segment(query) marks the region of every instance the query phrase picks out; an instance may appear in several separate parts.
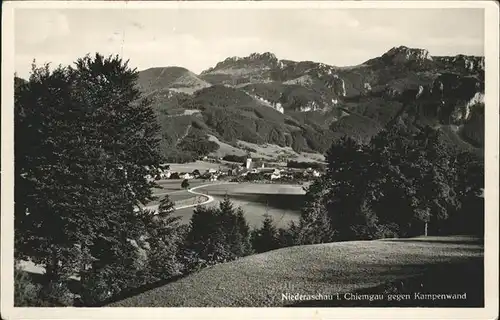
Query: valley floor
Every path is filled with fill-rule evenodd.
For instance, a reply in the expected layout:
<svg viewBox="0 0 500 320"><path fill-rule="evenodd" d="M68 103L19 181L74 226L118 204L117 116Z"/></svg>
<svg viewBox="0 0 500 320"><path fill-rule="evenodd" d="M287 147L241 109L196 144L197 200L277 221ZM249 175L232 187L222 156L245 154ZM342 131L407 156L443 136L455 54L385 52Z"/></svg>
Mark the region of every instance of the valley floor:
<svg viewBox="0 0 500 320"><path fill-rule="evenodd" d="M465 236L455 237L433 237L406 239L392 239L369 241L357 241L290 247L250 256L235 261L214 266L171 283L110 304L114 307L269 307L292 306L349 306L353 307L374 306L482 306L484 302L483 292L484 284L484 246L481 239ZM455 298L433 298L414 294L456 294ZM293 298L299 295L308 299L300 301ZM375 295L380 295L381 299L374 299Z"/></svg>
<svg viewBox="0 0 500 320"><path fill-rule="evenodd" d="M214 182L210 183L194 179L190 181L190 188L197 193L194 194L187 190L182 190L181 185L182 180L167 180L158 182L164 188L154 192L159 197L168 194L171 200L175 202L176 210L173 215L181 217L181 223L189 223L190 219L197 204L205 202L207 206L217 206L227 194L235 207L241 207L245 213L245 217L251 227L259 227L264 219L265 213L272 217L278 227L286 227L290 221L294 221L298 219L300 215L300 209L303 203L305 192L302 185L282 184L247 183ZM159 202L153 202L147 205L154 209ZM209 199L213 201L206 201Z"/></svg>

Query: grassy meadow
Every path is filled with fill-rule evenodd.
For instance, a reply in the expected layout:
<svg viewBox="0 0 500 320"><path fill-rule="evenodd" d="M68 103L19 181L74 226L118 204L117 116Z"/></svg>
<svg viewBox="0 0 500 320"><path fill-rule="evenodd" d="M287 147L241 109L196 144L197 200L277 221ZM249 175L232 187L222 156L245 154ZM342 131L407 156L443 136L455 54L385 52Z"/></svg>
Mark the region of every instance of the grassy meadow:
<svg viewBox="0 0 500 320"><path fill-rule="evenodd" d="M250 307L317 306L321 307L336 306L429 306L483 306L482 291L484 287L483 256L484 245L481 240L471 237L432 237L424 238L342 242L290 247L242 258L235 261L210 267L171 283L110 304L111 307ZM413 294L418 293L466 293L466 300L422 300L414 299ZM340 295L341 299L295 302L288 301L281 296L285 293L311 295ZM383 294L384 300L377 301L345 299L344 294ZM411 299L387 301L390 295L409 294Z"/></svg>

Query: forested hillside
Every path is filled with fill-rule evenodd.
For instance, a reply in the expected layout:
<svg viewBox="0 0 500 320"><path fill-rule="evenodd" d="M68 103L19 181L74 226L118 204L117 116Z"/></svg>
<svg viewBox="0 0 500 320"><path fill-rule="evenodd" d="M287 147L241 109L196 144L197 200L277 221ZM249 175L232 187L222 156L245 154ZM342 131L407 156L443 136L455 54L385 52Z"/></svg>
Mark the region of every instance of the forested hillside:
<svg viewBox="0 0 500 320"><path fill-rule="evenodd" d="M164 153L171 155L171 161L185 161L209 154L215 147L199 150L178 147L182 139L187 138L191 128L196 128L197 139L207 141L209 134L236 147L238 141L291 147L296 152L311 152L324 153L332 142L344 136L349 136L365 144L381 130L397 122L401 122L408 126L429 125L445 133L442 137L444 142L462 150L471 150L481 155L484 141L484 58L472 56L436 57L423 49L414 49L401 46L393 48L381 56L354 67L336 67L317 62L280 60L273 53L253 54L247 57L231 57L197 75L183 68L173 67L148 69L139 73L138 85L145 94L154 101L166 137L162 142Z"/></svg>

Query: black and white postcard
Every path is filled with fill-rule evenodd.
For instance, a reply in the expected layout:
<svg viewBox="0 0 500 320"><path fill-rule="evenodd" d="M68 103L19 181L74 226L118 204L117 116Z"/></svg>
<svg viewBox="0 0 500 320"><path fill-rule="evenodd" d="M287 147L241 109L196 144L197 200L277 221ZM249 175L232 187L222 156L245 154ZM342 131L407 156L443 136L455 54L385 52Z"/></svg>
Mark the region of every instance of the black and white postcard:
<svg viewBox="0 0 500 320"><path fill-rule="evenodd" d="M499 4L490 1L6 1L2 11L1 314L4 319L271 319L391 318L494 319L498 314L498 64Z"/></svg>

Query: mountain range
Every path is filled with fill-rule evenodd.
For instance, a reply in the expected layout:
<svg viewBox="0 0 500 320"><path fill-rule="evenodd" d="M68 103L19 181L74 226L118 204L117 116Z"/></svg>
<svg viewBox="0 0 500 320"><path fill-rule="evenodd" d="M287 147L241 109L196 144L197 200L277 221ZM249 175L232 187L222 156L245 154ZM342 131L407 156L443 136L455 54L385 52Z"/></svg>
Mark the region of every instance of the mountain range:
<svg viewBox="0 0 500 320"><path fill-rule="evenodd" d="M179 67L150 68L139 73L138 85L147 97L151 98L158 113L163 130L162 147L165 154L183 158L186 154L211 152L222 156L229 153L241 155L250 152L259 157L259 147L273 145L275 149L293 158L306 153L323 153L335 139L347 135L366 143L378 132L396 121L409 126L430 125L443 131L443 139L458 148L481 152L484 144L484 57L460 55L452 56L431 56L427 50L399 46L391 49L381 56L352 67L337 67L318 62L281 60L271 53L253 53L246 57L230 57L197 75L189 70ZM207 146L199 150L200 145Z"/></svg>
<svg viewBox="0 0 500 320"><path fill-rule="evenodd" d="M209 154L221 157L228 154L243 155L250 153L252 157L279 160L292 159L296 161L320 160L333 141L346 135L365 143L381 130L395 123L411 128L429 125L442 131L445 142L454 147L482 154L484 146L484 57L463 55L449 56L433 56L426 50L399 46L389 50L380 57L376 57L356 66L338 67L318 62L281 60L271 53L253 53L246 57L230 57L199 74L177 66L151 68L139 72L137 86L152 102L161 126L161 149L169 162L184 162Z"/></svg>

